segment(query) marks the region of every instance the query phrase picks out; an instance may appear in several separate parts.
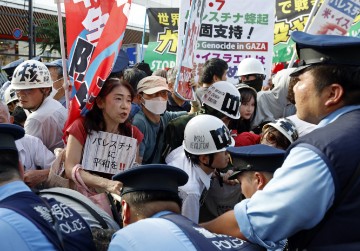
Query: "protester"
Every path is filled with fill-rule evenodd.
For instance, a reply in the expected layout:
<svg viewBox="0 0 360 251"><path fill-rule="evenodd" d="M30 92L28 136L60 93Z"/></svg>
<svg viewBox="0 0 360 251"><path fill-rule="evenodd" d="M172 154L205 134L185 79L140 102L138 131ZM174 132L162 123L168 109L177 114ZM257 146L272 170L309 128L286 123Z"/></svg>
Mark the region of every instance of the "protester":
<svg viewBox="0 0 360 251"><path fill-rule="evenodd" d="M213 221L204 225L208 229L218 233L231 234L261 245L269 249L282 248L281 241L288 238L289 250L358 250L360 246L360 239L357 231L350 227L359 225L359 170L360 156L358 152L360 145L359 123L360 119L360 63L359 59L360 43L360 38L331 35L312 35L301 32L292 32L292 38L295 42L301 65L292 76L297 77L298 81L294 88L297 112L298 117L303 120L317 125L317 129L299 139L287 149L289 153L282 166L276 171L272 180L264 189L254 194L251 200L244 200L235 206L234 210L227 213Z"/></svg>
<svg viewBox="0 0 360 251"><path fill-rule="evenodd" d="M0 240L0 249L10 251L20 250L24 251L31 250L86 250L93 251L95 248L92 238L91 230L84 219L74 210L67 206L55 200L50 200L42 199L30 190L22 180L24 171L22 166L18 160L18 151L14 142L24 136L24 129L18 126L9 124L0 124L0 195L0 227L1 231Z"/></svg>
<svg viewBox="0 0 360 251"><path fill-rule="evenodd" d="M227 63L223 60L218 58L211 58L204 63L202 70L202 74L200 77L200 87L196 89L196 97L198 101L202 102L202 98L203 96L211 85L219 81L226 81L227 79L227 73L228 67Z"/></svg>
<svg viewBox="0 0 360 251"><path fill-rule="evenodd" d="M36 187L40 185L45 182L48 176L50 167L55 158L54 154L49 150L46 147L39 138L29 135L25 134L25 136L15 141L17 149L18 149L19 159L23 166L25 171L24 176L24 182L30 187ZM5 123L9 124L13 123L13 117L10 115L6 105L0 102L0 124Z"/></svg>
<svg viewBox="0 0 360 251"><path fill-rule="evenodd" d="M262 90L264 78L266 77L263 65L258 59L252 58L245 58L239 63L237 75L239 78L239 83L247 84L248 85L253 88L258 92Z"/></svg>
<svg viewBox="0 0 360 251"><path fill-rule="evenodd" d="M136 68L125 69L123 76L124 80L128 82L131 86L133 89L133 90L135 94L137 90L137 86L139 82L139 81L147 76L145 72ZM132 103L131 110L129 117L130 120L133 120L132 119L139 110L141 110L140 101L137 95L135 95Z"/></svg>
<svg viewBox="0 0 360 251"><path fill-rule="evenodd" d="M257 112L252 125L254 133L260 133L262 126L268 122L272 122L279 118L286 117L295 114L296 110L295 106L287 99L288 93L288 87L291 79L290 75L294 70L296 68L288 68L278 72L273 79L274 88L272 90L259 92L257 96Z"/></svg>
<svg viewBox="0 0 360 251"><path fill-rule="evenodd" d="M89 166L82 166L83 161L88 161L85 156L91 156L91 151L95 148L101 146L91 144L93 135L100 135L101 132L105 133L106 138L110 137L115 143L119 134L128 137L123 139L130 139L130 142L135 141L135 149L131 148L132 151L127 151L128 147L114 146L117 152L121 151L122 157L132 160L139 161L138 149L143 137L142 133L134 126L129 123L128 118L130 112L131 104L134 94L130 85L116 78L110 78L104 84L96 99L93 107L86 115L75 120L66 131L67 139L67 143L65 161L65 168L66 176L74 181L80 187L79 183L84 183L86 191L90 190L94 193L101 193L105 191L118 194L121 187L121 182L111 180L112 175L110 168L103 172L97 171L98 164L89 161ZM131 167L133 162L128 163L127 169ZM115 167L120 167L120 163L115 163ZM111 152L105 152L107 158ZM88 141L89 147L85 148ZM108 143L101 143L106 146ZM96 143L98 138L95 138Z"/></svg>
<svg viewBox="0 0 360 251"><path fill-rule="evenodd" d="M191 110L191 106L190 102L182 99L176 95L174 88L175 88L175 84L177 72L178 72L176 67L172 68L167 71L167 81L170 92L168 95L167 107L166 111L185 111L189 112Z"/></svg>
<svg viewBox="0 0 360 251"><path fill-rule="evenodd" d="M182 145L184 138L184 131L186 126L190 119L200 114L207 114L212 115L220 119L221 119L227 127L232 119L240 119L240 114L239 107L241 103L240 93L233 84L225 81L218 81L211 86L208 90L202 101L202 109L198 112L191 114L187 114L174 119L170 122L166 128L165 133L165 146L163 152L163 156L164 158L172 151Z"/></svg>
<svg viewBox="0 0 360 251"><path fill-rule="evenodd" d="M52 90L50 94L51 97L58 101L66 108L66 102L64 84L63 70L62 59L57 59L53 61L48 63L44 63L47 67L50 73L53 83Z"/></svg>
<svg viewBox="0 0 360 251"><path fill-rule="evenodd" d="M267 145L257 144L257 145L238 147L229 147L227 150L231 157L234 171L229 178L229 180L237 179L241 186L241 191L245 198L251 198L256 191L264 189L267 183L271 180L276 169L277 169L283 164L285 156L285 151Z"/></svg>
<svg viewBox="0 0 360 251"><path fill-rule="evenodd" d="M211 178L215 171L223 169L227 167L229 162L229 157L226 151L226 147L234 144L229 131L224 123L219 119L213 116L204 114L205 115L199 115L191 119L187 124L185 128L183 145L177 148L168 155L166 159L166 163L184 170L189 175L189 181L183 186L179 187L179 195L183 202L181 213L195 223L199 223L200 201L201 195L205 189L209 191Z"/></svg>
<svg viewBox="0 0 360 251"><path fill-rule="evenodd" d="M140 154L141 160L139 163L147 164L154 163L160 163L161 155L164 144L164 132L170 120L185 114L187 112L170 112L166 111L167 102L169 89L165 79L157 76L152 76L142 79L139 83L137 89L137 94L139 101L140 99L142 109L133 117L133 124L138 127L140 131L144 134L144 139L140 146Z"/></svg>
<svg viewBox="0 0 360 251"><path fill-rule="evenodd" d="M256 115L257 101L256 99L257 93L255 89L245 84L240 84L236 86L239 91L241 98L240 113L240 117L241 118L232 120L229 125L229 129L234 130L231 134L239 134L243 132L249 132L251 129L251 124L254 119L255 115Z"/></svg>
<svg viewBox="0 0 360 251"><path fill-rule="evenodd" d="M7 88L5 91L4 96L4 100L8 108L10 115L13 113L19 101L17 96L15 90L11 89L12 88Z"/></svg>
<svg viewBox="0 0 360 251"><path fill-rule="evenodd" d="M179 215L181 206L181 200L178 195L178 186L184 185L188 179L187 174L183 171L177 168L166 165L143 165L145 166L136 167L114 177L114 179L118 180L124 184L122 192L122 215L124 228L115 233L110 244L109 251L122 250L136 251L145 250L163 250L186 251L205 250L209 251L225 249L228 250L236 250L251 251L262 250L260 247L228 236L223 236L215 235L207 231L183 216Z"/></svg>
<svg viewBox="0 0 360 251"><path fill-rule="evenodd" d="M10 88L15 90L19 99L21 106L25 109L29 110L30 113L27 118L24 127L26 134L28 134L39 138L49 150L53 152L55 148L61 148L65 146L62 140L63 131L62 132L67 116L67 110L58 102L50 97L49 96L52 89L52 83L49 71L43 63L33 60L27 60L16 67L11 82Z"/></svg>

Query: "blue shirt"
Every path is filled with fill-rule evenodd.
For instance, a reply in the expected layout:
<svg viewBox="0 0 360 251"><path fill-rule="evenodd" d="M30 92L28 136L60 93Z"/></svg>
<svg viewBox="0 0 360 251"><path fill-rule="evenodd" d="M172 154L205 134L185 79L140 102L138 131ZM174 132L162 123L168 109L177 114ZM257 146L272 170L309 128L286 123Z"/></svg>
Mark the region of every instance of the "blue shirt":
<svg viewBox="0 0 360 251"><path fill-rule="evenodd" d="M154 123L147 119L145 115L141 109L134 117L132 124L136 126L142 132L144 136L143 140L140 145L139 153L142 158L143 156L143 163L147 163L147 162L154 153L154 157L151 163L160 163L161 155L163 149L164 143L164 139L165 129L171 120L188 113L184 111L180 112L171 112L165 111L165 113L161 115L161 122L163 126L160 138L159 139L157 147L156 144L157 135L159 131L160 127L160 123L158 124ZM156 145L156 152L154 150Z"/></svg>
<svg viewBox="0 0 360 251"><path fill-rule="evenodd" d="M196 249L180 228L170 221L165 219L159 218L158 217L164 214L171 213L167 211L163 211L154 215L150 218L145 219L129 225L115 233L110 243L108 251L119 251L123 250L136 251L150 250L163 251L196 251Z"/></svg>
<svg viewBox="0 0 360 251"><path fill-rule="evenodd" d="M236 205L234 209L235 216L241 231L248 240L263 246L269 249L280 248L284 239L291 236L301 230L312 228L320 222L328 209L332 206L334 198L335 189L332 176L328 167L318 154L308 148L297 146L290 151L281 168L277 169L272 180L266 185L264 189L255 193L251 199L244 200ZM340 116L356 109L360 109L360 105L355 106L347 106L337 110L326 117L318 124L317 128L320 128L334 121Z"/></svg>
<svg viewBox="0 0 360 251"><path fill-rule="evenodd" d="M9 209L0 208L0 250L9 251L13 250L16 251L20 250L23 251L31 250L32 251L38 250L45 251L49 250L53 251L56 249L53 245L33 223L21 215ZM21 181L16 181L0 186L0 201L14 194L31 190Z"/></svg>

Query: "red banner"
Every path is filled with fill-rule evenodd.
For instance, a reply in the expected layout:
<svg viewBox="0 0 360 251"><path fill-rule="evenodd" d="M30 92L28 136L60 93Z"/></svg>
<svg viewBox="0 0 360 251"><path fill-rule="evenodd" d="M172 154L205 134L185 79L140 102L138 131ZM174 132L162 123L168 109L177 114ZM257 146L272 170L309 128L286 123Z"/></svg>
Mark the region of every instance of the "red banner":
<svg viewBox="0 0 360 251"><path fill-rule="evenodd" d="M99 0L95 1L87 0L71 0L65 2L66 21L67 33L67 48L69 57L68 62L68 75L73 86L70 99L69 116L64 128L64 131L77 118L81 115L85 115L87 111L91 109L96 98L102 86L106 79L110 74L121 47L128 19L131 4L131 0Z"/></svg>

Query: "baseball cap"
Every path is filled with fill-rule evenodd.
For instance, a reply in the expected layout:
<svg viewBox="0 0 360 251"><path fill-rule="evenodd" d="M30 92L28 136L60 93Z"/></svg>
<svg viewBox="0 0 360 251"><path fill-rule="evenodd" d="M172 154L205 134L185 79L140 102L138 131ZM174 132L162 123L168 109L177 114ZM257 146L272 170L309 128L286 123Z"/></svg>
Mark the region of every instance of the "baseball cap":
<svg viewBox="0 0 360 251"><path fill-rule="evenodd" d="M148 76L139 81L137 88L137 92L139 93L143 92L146 94L153 94L164 90L169 91L169 89L165 78L157 76Z"/></svg>

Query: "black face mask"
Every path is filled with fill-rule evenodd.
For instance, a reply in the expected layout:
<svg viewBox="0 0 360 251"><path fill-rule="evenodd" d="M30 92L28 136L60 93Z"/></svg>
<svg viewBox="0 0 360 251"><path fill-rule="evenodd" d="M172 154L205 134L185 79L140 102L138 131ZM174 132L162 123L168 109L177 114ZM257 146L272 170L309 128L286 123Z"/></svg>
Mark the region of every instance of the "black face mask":
<svg viewBox="0 0 360 251"><path fill-rule="evenodd" d="M263 83L263 79L259 78L257 78L254 80L243 81L242 83L246 84L253 88L258 92L262 90Z"/></svg>

